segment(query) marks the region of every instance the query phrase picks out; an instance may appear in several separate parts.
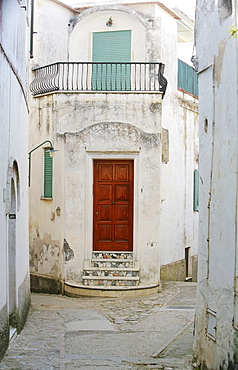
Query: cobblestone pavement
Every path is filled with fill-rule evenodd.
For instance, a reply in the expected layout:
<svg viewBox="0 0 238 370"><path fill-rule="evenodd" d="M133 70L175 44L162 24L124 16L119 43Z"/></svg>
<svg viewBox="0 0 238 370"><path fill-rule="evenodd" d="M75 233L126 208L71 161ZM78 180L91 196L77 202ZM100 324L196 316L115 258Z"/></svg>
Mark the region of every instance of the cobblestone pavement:
<svg viewBox="0 0 238 370"><path fill-rule="evenodd" d="M11 341L8 351L0 364L0 369L35 370L70 370L83 369L87 370L148 369L178 369L183 370L192 369L192 337L195 306L196 283L171 282L163 284L160 293L145 297L127 299L115 298L71 298L52 295L32 294L32 304L26 325L22 332Z"/></svg>

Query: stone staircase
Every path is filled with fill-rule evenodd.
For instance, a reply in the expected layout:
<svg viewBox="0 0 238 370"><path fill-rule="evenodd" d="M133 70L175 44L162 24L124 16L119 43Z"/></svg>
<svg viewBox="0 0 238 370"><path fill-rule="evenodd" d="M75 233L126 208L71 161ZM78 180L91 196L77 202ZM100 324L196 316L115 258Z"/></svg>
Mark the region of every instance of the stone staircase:
<svg viewBox="0 0 238 370"><path fill-rule="evenodd" d="M133 261L133 252L117 252L99 251L101 252L93 251L91 261L84 261L84 269L82 279L84 286L97 287L134 287L139 286L139 264Z"/></svg>

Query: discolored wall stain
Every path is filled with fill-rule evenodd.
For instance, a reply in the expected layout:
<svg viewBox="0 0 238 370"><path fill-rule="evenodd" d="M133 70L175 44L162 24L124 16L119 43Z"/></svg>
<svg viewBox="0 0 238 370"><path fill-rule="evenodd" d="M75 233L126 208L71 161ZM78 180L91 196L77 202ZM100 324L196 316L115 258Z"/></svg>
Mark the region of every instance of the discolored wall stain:
<svg viewBox="0 0 238 370"><path fill-rule="evenodd" d="M220 21L223 21L230 16L231 16L232 12L232 0L218 0L218 9L219 17Z"/></svg>
<svg viewBox="0 0 238 370"><path fill-rule="evenodd" d="M63 247L64 253L64 259L65 261L69 261L74 258L74 252L70 247L66 239L64 239L64 243Z"/></svg>
<svg viewBox="0 0 238 370"><path fill-rule="evenodd" d="M225 52L226 44L226 40L221 40L218 45L218 57L217 55L214 59L215 69L215 73L214 77L218 87L220 86L222 73L223 61Z"/></svg>
<svg viewBox="0 0 238 370"><path fill-rule="evenodd" d="M32 243L30 246L30 268L31 272L43 273L55 276L58 276L60 263L59 264L60 252L60 242L57 240L51 240L51 234L45 233L42 239L39 237L34 238Z"/></svg>

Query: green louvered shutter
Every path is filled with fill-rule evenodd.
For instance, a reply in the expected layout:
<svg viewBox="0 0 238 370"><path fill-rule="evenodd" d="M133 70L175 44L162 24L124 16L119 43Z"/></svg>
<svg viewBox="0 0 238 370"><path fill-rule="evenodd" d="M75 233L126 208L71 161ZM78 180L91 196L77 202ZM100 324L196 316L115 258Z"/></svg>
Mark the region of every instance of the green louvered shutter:
<svg viewBox="0 0 238 370"><path fill-rule="evenodd" d="M103 64L95 65L94 64L92 72L92 90L110 91L123 90L130 90L131 86L131 68L130 64L122 64L131 62L131 33L130 29L125 31L117 31L99 32L93 33L92 48L92 61L95 62L123 63L119 65L108 64L110 65Z"/></svg>
<svg viewBox="0 0 238 370"><path fill-rule="evenodd" d="M184 90L189 93L194 94L192 95L198 96L198 79L197 74L193 67L178 59L178 87Z"/></svg>
<svg viewBox="0 0 238 370"><path fill-rule="evenodd" d="M196 168L196 170L194 170L194 202L193 207L194 211L199 211L199 172Z"/></svg>
<svg viewBox="0 0 238 370"><path fill-rule="evenodd" d="M48 152L50 148L45 148L44 151L44 198L52 198L52 166L53 162L49 152Z"/></svg>

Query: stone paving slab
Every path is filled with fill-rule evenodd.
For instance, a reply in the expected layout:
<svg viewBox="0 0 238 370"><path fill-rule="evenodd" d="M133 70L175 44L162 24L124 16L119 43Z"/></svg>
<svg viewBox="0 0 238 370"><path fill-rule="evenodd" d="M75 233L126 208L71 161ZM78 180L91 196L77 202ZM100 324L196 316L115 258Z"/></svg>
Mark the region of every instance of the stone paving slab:
<svg viewBox="0 0 238 370"><path fill-rule="evenodd" d="M11 343L7 352L0 364L0 369L23 370L72 370L76 369L89 370L118 370L171 369L184 370L191 369L192 353L192 340L193 322L196 288L195 283L181 283L166 283L160 293L145 297L127 299L97 298L70 298L59 296L36 294L32 294L32 305L25 328Z"/></svg>

